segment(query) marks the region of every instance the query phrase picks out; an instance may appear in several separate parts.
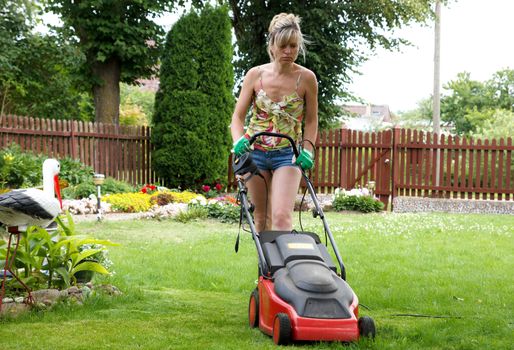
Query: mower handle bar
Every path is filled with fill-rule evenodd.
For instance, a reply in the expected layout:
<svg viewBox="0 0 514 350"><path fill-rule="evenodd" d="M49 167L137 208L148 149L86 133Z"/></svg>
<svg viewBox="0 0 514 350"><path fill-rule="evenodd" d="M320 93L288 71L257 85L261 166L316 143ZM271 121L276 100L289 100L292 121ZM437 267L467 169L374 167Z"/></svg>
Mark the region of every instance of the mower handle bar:
<svg viewBox="0 0 514 350"><path fill-rule="evenodd" d="M302 175L305 181L316 211L322 220L325 231L329 239L341 269L341 277L346 281L346 272L344 264L334 239L316 195L313 185L303 169L301 169ZM290 143L296 157L299 157L299 152L294 140L289 136L284 134L264 131L266 132L259 132L250 137L249 141L250 145L254 143L259 136L268 136L280 138L286 138ZM256 244L259 257L266 272L268 267L261 247L256 241ZM251 222L250 226L252 226L252 232L257 232L250 217L248 217L248 221ZM244 186L238 181L240 190L244 190Z"/></svg>
<svg viewBox="0 0 514 350"><path fill-rule="evenodd" d="M292 147L294 153L297 158L299 156L299 152L294 140L291 136L279 133L272 132L268 132L264 131L266 132L259 132L250 137L249 142L251 146L254 143L258 137L264 136L268 136L280 138L286 138L290 143Z"/></svg>

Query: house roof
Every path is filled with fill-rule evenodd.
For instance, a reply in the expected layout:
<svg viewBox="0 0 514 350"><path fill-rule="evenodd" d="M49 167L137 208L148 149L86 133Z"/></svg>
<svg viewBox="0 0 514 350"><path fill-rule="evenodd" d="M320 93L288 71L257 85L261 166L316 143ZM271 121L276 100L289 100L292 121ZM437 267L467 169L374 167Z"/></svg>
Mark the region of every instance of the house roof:
<svg viewBox="0 0 514 350"><path fill-rule="evenodd" d="M384 122L392 122L391 113L388 105L373 105L369 104L367 105L343 105L342 108L349 113L359 117L364 117L368 118L372 117L374 119L378 119Z"/></svg>

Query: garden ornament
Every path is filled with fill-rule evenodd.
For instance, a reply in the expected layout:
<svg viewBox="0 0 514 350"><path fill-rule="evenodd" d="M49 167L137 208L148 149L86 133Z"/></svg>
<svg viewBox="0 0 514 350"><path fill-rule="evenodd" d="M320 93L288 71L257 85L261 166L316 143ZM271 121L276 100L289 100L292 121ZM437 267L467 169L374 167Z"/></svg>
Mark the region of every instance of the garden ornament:
<svg viewBox="0 0 514 350"><path fill-rule="evenodd" d="M2 302L5 292L5 284L8 273L19 281L24 286L28 293L27 301L32 303L32 297L30 293L30 289L16 274L16 268L12 269L20 239L20 233L26 231L29 226L38 226L44 228L48 227L55 219L61 211L62 205L58 176L60 169L60 163L55 159L46 159L43 164L43 190L34 188L22 189L17 189L0 195L0 222L7 227L9 235L6 251L6 258L3 273L2 287L0 294L0 311L2 306ZM13 240L13 236L16 236L16 242L12 251L11 247Z"/></svg>

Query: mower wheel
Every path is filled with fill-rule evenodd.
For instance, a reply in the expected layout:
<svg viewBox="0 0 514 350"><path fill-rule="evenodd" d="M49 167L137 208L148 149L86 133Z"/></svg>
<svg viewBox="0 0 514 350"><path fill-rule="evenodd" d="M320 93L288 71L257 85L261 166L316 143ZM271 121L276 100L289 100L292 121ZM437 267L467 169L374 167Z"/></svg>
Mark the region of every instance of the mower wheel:
<svg viewBox="0 0 514 350"><path fill-rule="evenodd" d="M273 339L276 345L286 345L290 342L291 338L291 323L289 318L287 314L283 313L278 313L274 319L273 332Z"/></svg>
<svg viewBox="0 0 514 350"><path fill-rule="evenodd" d="M249 326L252 328L258 327L259 323L259 293L257 288L252 291L250 297L248 311Z"/></svg>
<svg viewBox="0 0 514 350"><path fill-rule="evenodd" d="M360 335L361 336L367 337L373 339L374 339L376 332L374 320L370 317L368 316L364 316L358 319L358 327Z"/></svg>

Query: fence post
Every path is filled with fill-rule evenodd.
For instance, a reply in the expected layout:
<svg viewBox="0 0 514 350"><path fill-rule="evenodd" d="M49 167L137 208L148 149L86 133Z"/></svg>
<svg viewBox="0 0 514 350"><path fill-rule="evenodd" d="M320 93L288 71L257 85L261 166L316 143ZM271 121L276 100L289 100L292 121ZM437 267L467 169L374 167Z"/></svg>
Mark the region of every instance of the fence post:
<svg viewBox="0 0 514 350"><path fill-rule="evenodd" d="M348 137L349 129L343 127L341 130L339 143L340 151L340 177L339 181L340 185L339 188L347 189L348 185L347 169L346 169L348 157L347 151Z"/></svg>
<svg viewBox="0 0 514 350"><path fill-rule="evenodd" d="M380 179L376 179L376 189L379 199L385 204L384 210L388 210L387 209L389 202L389 197L391 193L391 180L392 170L391 166L392 158L394 153L392 149L393 147L393 133L391 130L387 130L380 133L383 135L379 138L379 142L383 145L378 149L378 152L383 152L383 147L389 151L384 154L384 157L381 157L378 164L376 164L377 169L377 173L383 178Z"/></svg>
<svg viewBox="0 0 514 350"><path fill-rule="evenodd" d="M70 129L70 133L71 151L71 155L73 159L77 159L77 140L75 134L76 121L72 120L69 121Z"/></svg>
<svg viewBox="0 0 514 350"><path fill-rule="evenodd" d="M395 127L394 129L392 147L392 155L391 159L393 167L392 191L391 204L391 211L393 208L394 198L398 196L398 191L397 184L399 183L400 157L399 152L400 154L399 146L401 139L400 135L401 135L401 127Z"/></svg>

